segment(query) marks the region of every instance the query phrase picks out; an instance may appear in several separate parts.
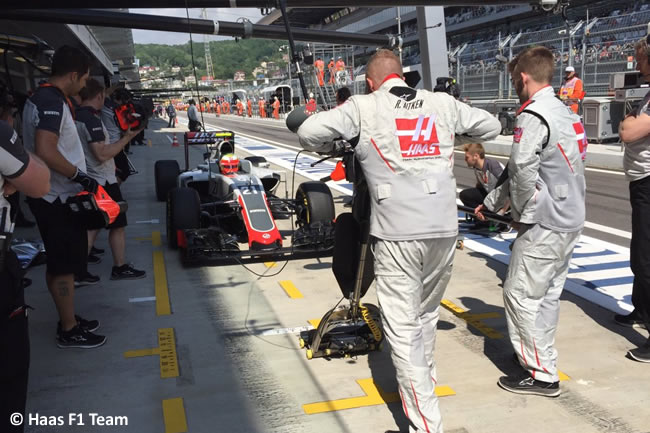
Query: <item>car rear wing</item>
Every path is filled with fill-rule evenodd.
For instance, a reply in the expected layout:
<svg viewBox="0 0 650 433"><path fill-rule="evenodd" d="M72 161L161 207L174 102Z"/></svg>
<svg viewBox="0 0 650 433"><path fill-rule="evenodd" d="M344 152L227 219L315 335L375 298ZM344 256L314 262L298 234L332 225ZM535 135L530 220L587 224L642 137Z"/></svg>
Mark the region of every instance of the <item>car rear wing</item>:
<svg viewBox="0 0 650 433"><path fill-rule="evenodd" d="M184 137L185 170L185 171L189 171L189 146L198 145L203 145L207 147L213 145L218 146L218 154L221 155L225 153L234 153L235 147L235 133L231 131L205 131L201 132L185 132Z"/></svg>

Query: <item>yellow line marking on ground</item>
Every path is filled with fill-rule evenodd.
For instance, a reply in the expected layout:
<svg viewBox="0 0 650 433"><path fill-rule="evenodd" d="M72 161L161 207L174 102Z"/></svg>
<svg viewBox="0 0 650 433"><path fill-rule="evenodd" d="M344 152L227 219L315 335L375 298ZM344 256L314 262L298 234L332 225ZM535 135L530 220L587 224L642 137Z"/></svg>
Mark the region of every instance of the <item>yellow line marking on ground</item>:
<svg viewBox="0 0 650 433"><path fill-rule="evenodd" d="M170 399L162 400L163 413L165 428L165 433L183 433L188 431L185 410L183 400L182 398L174 398Z"/></svg>
<svg viewBox="0 0 650 433"><path fill-rule="evenodd" d="M144 349L128 351L124 353L125 358L129 358L159 355L159 361L161 378L168 378L177 377L180 375L179 371L174 332L173 328L160 328L158 331L158 341L159 347L155 348Z"/></svg>
<svg viewBox="0 0 650 433"><path fill-rule="evenodd" d="M279 282L280 285L285 291L290 298L295 299L303 298L303 297L302 293L298 290L292 282L288 280L284 280Z"/></svg>
<svg viewBox="0 0 650 433"><path fill-rule="evenodd" d="M500 318L500 314L495 312L481 313L468 313L467 311L448 300L442 300L441 305L450 311L455 315L464 320L470 325L488 337L488 338L499 339L503 338L503 335L497 331L484 325L481 321L483 319ZM558 373L560 381L565 381L570 380L570 377L564 373L558 370Z"/></svg>
<svg viewBox="0 0 650 433"><path fill-rule="evenodd" d="M312 320L308 320L308 324L309 322L314 328L318 328L318 327L320 323L321 319L310 319Z"/></svg>
<svg viewBox="0 0 650 433"><path fill-rule="evenodd" d="M171 310L165 265L164 260L163 251L153 251L154 282L156 301L156 313L158 316L171 314Z"/></svg>
<svg viewBox="0 0 650 433"><path fill-rule="evenodd" d="M497 331L483 324L481 320L489 318L495 318L500 317L499 313L494 312L488 313L469 313L449 300L443 299L441 305L458 317L466 321L471 326L489 338L496 339L502 339L503 335Z"/></svg>
<svg viewBox="0 0 650 433"><path fill-rule="evenodd" d="M161 354L159 348L152 348L150 349L145 349L128 351L124 353L125 358L129 358L140 357L157 355Z"/></svg>
<svg viewBox="0 0 650 433"><path fill-rule="evenodd" d="M153 239L150 237L136 237L135 240L138 241L150 241Z"/></svg>
<svg viewBox="0 0 650 433"><path fill-rule="evenodd" d="M393 392L387 393L374 383L373 379L361 379L356 381L359 385L365 394L364 396L306 404L303 407L304 412L309 415L322 413L385 404L400 401L400 397L398 392ZM455 395L455 393L449 386L436 386L435 390L436 396L441 397Z"/></svg>
<svg viewBox="0 0 650 433"><path fill-rule="evenodd" d="M176 348L174 332L173 328L163 328L158 330L158 336L160 352L160 364L161 378L168 378L177 377L180 375L179 371Z"/></svg>
<svg viewBox="0 0 650 433"><path fill-rule="evenodd" d="M151 239L153 248L154 247L161 247L162 245L161 233L158 231L153 231L152 234Z"/></svg>
<svg viewBox="0 0 650 433"><path fill-rule="evenodd" d="M270 268L277 267L277 263L275 262L264 262L264 265L268 268Z"/></svg>

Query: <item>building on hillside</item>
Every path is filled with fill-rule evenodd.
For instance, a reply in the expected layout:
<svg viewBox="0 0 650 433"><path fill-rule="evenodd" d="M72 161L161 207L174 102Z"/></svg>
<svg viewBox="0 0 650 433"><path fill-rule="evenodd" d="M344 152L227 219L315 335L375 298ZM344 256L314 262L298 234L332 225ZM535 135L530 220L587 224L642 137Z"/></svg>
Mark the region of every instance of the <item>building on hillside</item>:
<svg viewBox="0 0 650 433"><path fill-rule="evenodd" d="M196 82L196 80L194 76L192 75L188 75L190 76L186 76L184 79L186 85L193 84L197 83Z"/></svg>
<svg viewBox="0 0 650 433"><path fill-rule="evenodd" d="M181 69L179 66L172 66L171 68L171 72L174 73L179 73Z"/></svg>
<svg viewBox="0 0 650 433"><path fill-rule="evenodd" d="M234 81L244 81L246 77L246 75L245 71L238 70L240 71L236 71L234 75Z"/></svg>

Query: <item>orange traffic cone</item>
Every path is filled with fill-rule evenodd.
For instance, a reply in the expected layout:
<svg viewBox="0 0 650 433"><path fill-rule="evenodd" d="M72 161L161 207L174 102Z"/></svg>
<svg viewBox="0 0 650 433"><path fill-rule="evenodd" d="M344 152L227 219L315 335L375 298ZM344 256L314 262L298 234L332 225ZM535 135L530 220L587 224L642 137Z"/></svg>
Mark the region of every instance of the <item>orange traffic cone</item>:
<svg viewBox="0 0 650 433"><path fill-rule="evenodd" d="M179 143L177 139L177 135L175 134L174 133L173 138L172 147L179 147Z"/></svg>

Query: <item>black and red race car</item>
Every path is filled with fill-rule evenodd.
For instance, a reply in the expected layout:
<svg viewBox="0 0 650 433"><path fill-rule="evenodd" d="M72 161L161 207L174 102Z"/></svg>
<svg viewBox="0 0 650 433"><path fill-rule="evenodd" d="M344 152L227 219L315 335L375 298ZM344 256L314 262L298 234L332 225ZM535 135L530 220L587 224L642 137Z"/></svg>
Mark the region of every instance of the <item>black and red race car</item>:
<svg viewBox="0 0 650 433"><path fill-rule="evenodd" d="M231 158L238 163L233 170L223 171L219 164L224 156L228 158L235 155L235 134L229 131L185 132L185 170L181 171L176 160L160 160L155 163L155 183L158 200L167 200L167 239L171 248L179 248L184 264L211 261L241 262L274 260L331 254L333 248L335 211L331 191L324 182L312 181L300 184L294 198L289 198L285 188L284 199L275 194L283 180L282 173L270 169L269 164L263 157L251 156L241 159ZM193 146L205 146L204 162L194 169L189 170L189 149ZM291 232L285 233L278 228L275 220L295 218ZM286 245L286 235L291 237L290 245Z"/></svg>

